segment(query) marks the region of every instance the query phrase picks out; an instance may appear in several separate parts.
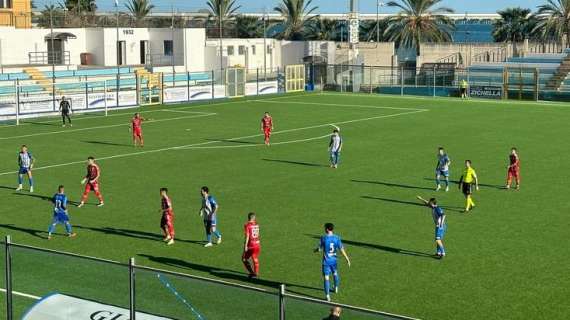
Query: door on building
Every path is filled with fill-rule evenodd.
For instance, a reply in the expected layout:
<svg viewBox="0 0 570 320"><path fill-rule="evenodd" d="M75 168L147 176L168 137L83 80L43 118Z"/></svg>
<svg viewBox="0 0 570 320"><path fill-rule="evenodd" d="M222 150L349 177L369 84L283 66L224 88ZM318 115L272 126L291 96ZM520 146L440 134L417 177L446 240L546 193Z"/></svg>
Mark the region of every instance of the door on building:
<svg viewBox="0 0 570 320"><path fill-rule="evenodd" d="M48 64L63 64L63 41L60 39L52 38L54 39L50 39L47 41L48 53Z"/></svg>
<svg viewBox="0 0 570 320"><path fill-rule="evenodd" d="M118 41L117 63L119 65L125 65L126 63L126 41Z"/></svg>
<svg viewBox="0 0 570 320"><path fill-rule="evenodd" d="M146 63L151 61L147 61L147 58L149 50L148 45L149 47L149 41L147 40L141 40L140 43L140 64L148 64Z"/></svg>

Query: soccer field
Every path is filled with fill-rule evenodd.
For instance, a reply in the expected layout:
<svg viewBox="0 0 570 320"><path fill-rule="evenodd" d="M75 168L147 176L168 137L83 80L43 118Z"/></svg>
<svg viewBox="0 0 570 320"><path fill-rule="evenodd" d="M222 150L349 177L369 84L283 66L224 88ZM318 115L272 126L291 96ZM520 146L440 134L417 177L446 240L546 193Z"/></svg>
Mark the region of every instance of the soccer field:
<svg viewBox="0 0 570 320"><path fill-rule="evenodd" d="M3 235L11 235L14 242L125 262L133 256L138 264L250 285L240 259L243 246L243 227L248 211L256 211L262 235L261 278L252 285L273 290L283 282L291 292L322 298L321 255L313 253L325 222L333 222L352 260L352 268L340 261L341 289L334 301L425 319L564 319L570 312L570 288L568 242L570 225L565 166L570 156L568 144L570 107L566 104L533 103L326 93L274 96L196 104L143 107L137 110L151 120L144 123L145 148L133 148L128 127L134 110L76 116L72 127L62 128L57 118L27 120L20 126L0 125L0 227ZM128 304L128 288L112 285L129 280L106 269L70 263L66 273L47 280L40 269L67 263L65 259L38 255L16 265L15 290L40 297L54 291L117 297L117 304ZM93 194L84 208L69 207L71 222L78 235L73 239L64 238L61 225L52 241L45 240L53 208L47 200L61 183L72 201L78 201L84 188L79 184L85 173L85 159L94 155L101 168L101 189L106 205L100 209ZM206 184L220 204L218 227L223 236L223 244L204 249L204 229L198 213L201 203L199 190ZM447 213L446 259L434 259L434 228L430 210L417 202L415 196L436 197ZM456 186L466 158L472 160L482 187L473 197L478 207L470 214L461 213L466 200ZM35 158L35 193L16 192L17 154L21 145L27 144ZM161 242L159 187L167 187L174 206L177 241L172 247ZM444 146L452 160L450 192L435 192L434 171L438 146ZM521 158L522 190L503 190L510 147L517 146ZM155 305L177 303L173 295L159 288L158 280L148 280L148 309L141 296L139 307L149 312L165 312ZM333 124L340 127L344 142L339 169L328 168L328 144ZM259 123L264 111L270 112L276 125L271 147L265 147ZM230 302L228 297L212 295L207 300L215 307ZM19 313L34 303L33 299L17 298ZM192 319L181 315L186 309L182 305L172 317ZM255 297L249 308L255 310Z"/></svg>

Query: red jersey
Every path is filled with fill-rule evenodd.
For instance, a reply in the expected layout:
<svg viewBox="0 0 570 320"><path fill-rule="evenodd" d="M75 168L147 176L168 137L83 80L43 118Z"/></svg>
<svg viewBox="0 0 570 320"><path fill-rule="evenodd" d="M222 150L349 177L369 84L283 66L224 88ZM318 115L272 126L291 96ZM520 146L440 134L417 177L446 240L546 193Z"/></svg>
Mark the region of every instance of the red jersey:
<svg viewBox="0 0 570 320"><path fill-rule="evenodd" d="M259 225L255 222L249 222L244 225L244 235L249 236L247 246L248 249L253 248L259 248L260 246L260 242Z"/></svg>
<svg viewBox="0 0 570 320"><path fill-rule="evenodd" d="M132 119L132 126L133 130L140 130L142 125L143 119L139 117L136 117Z"/></svg>
<svg viewBox="0 0 570 320"><path fill-rule="evenodd" d="M510 154L509 158L510 162L510 167L514 169L515 169L519 168L520 163L518 155L516 155Z"/></svg>
<svg viewBox="0 0 570 320"><path fill-rule="evenodd" d="M271 116L267 116L267 117L264 116L261 121L264 129L271 129L273 126L272 120Z"/></svg>
<svg viewBox="0 0 570 320"><path fill-rule="evenodd" d="M95 181L98 179L100 172L99 166L96 164L91 164L87 166L87 173L86 177L89 181L90 182Z"/></svg>
<svg viewBox="0 0 570 320"><path fill-rule="evenodd" d="M163 213L172 214L172 206L170 198L167 196L163 196L161 200L161 207L163 211Z"/></svg>

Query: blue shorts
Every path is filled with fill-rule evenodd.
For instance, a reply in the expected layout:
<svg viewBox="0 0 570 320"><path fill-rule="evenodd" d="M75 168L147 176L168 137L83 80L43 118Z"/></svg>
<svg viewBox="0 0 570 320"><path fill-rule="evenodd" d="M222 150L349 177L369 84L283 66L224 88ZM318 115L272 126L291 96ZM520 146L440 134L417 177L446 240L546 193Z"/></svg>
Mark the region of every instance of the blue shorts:
<svg viewBox="0 0 570 320"><path fill-rule="evenodd" d="M31 171L30 168L26 167L20 167L19 170L19 174L26 174Z"/></svg>
<svg viewBox="0 0 570 320"><path fill-rule="evenodd" d="M328 276L331 274L336 274L337 272L337 264L335 263L333 264L329 263L327 264L323 264L322 267L322 272L324 276Z"/></svg>
<svg viewBox="0 0 570 320"><path fill-rule="evenodd" d="M449 177L449 170L441 170L437 169L436 171L436 175L442 176L445 177Z"/></svg>
<svg viewBox="0 0 570 320"><path fill-rule="evenodd" d="M54 212L54 214L52 224L64 224L68 222L69 222L69 216L64 212Z"/></svg>
<svg viewBox="0 0 570 320"><path fill-rule="evenodd" d="M436 227L435 230L435 240L443 240L443 238L445 234L447 227L447 225L445 224L441 227Z"/></svg>
<svg viewBox="0 0 570 320"><path fill-rule="evenodd" d="M209 217L206 217L206 219L204 219L204 225L207 227L216 227L217 223L217 218L215 214Z"/></svg>

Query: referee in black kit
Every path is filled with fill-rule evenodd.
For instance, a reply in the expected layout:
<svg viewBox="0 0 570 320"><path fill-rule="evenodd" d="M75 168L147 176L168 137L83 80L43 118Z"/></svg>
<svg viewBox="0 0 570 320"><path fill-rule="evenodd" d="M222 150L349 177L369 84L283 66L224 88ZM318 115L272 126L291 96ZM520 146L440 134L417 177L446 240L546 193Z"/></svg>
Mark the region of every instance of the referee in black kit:
<svg viewBox="0 0 570 320"><path fill-rule="evenodd" d="M60 113L61 111L62 120L63 122L62 127L66 127L66 118L68 122L70 127L72 126L70 115L70 114L72 110L71 105L68 100L66 100L65 96L63 96L60 103L59 108Z"/></svg>

